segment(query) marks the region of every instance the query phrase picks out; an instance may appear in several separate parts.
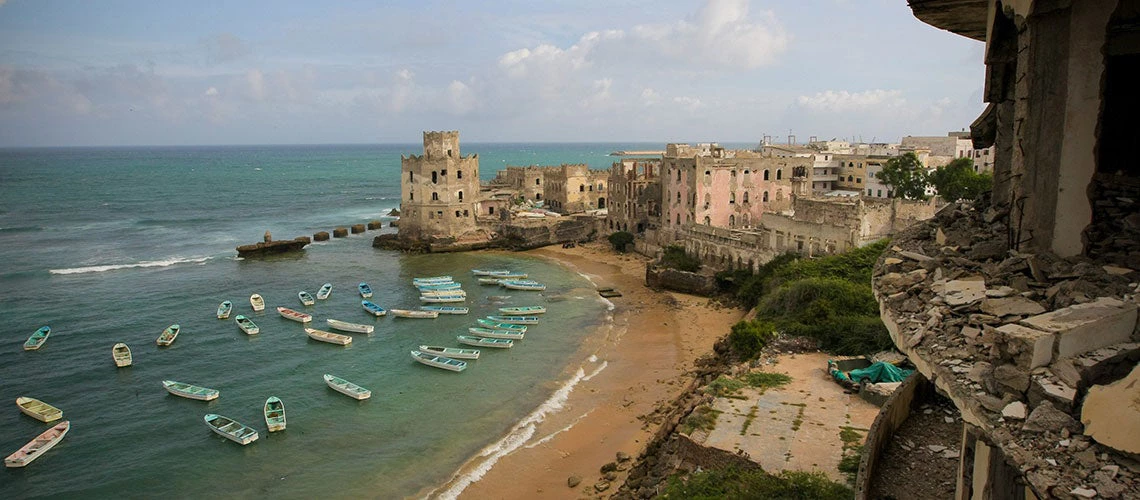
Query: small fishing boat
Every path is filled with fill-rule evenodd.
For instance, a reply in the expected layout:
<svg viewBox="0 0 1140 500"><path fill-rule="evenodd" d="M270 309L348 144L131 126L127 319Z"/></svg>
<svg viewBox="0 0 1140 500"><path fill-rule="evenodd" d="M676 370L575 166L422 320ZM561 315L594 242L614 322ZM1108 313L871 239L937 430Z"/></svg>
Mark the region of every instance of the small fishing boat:
<svg viewBox="0 0 1140 500"><path fill-rule="evenodd" d="M508 283L518 284L523 285L536 285L540 283L536 281L528 279L504 279L500 278L500 285L504 285Z"/></svg>
<svg viewBox="0 0 1140 500"><path fill-rule="evenodd" d="M46 341L51 332L51 328L48 326L42 326L29 336L29 337L23 345L23 350L38 350Z"/></svg>
<svg viewBox="0 0 1140 500"><path fill-rule="evenodd" d="M434 319L439 316L439 312L433 311L416 310L394 309L388 310L394 317L422 319Z"/></svg>
<svg viewBox="0 0 1140 500"><path fill-rule="evenodd" d="M21 412L43 422L50 422L62 418L62 411L51 405L37 399L21 396L16 399L16 403Z"/></svg>
<svg viewBox="0 0 1140 500"><path fill-rule="evenodd" d="M307 335L314 340L339 345L349 345L352 341L352 337L345 335L309 328L304 328Z"/></svg>
<svg viewBox="0 0 1140 500"><path fill-rule="evenodd" d="M205 423L216 433L230 440L242 445L247 445L259 438L257 431L236 421L224 416L215 414L208 414L204 416Z"/></svg>
<svg viewBox="0 0 1140 500"><path fill-rule="evenodd" d="M508 339L503 339L465 335L457 335L457 341L462 344L481 347L496 348L511 348L513 345L513 341Z"/></svg>
<svg viewBox="0 0 1140 500"><path fill-rule="evenodd" d="M456 289L452 290L424 290L420 292L420 296L454 296L456 295L465 297L467 295L465 291L461 289Z"/></svg>
<svg viewBox="0 0 1140 500"><path fill-rule="evenodd" d="M369 298L373 296L373 292L370 286L366 282L362 282L358 284L358 290L362 298Z"/></svg>
<svg viewBox="0 0 1140 500"><path fill-rule="evenodd" d="M420 301L427 303L446 303L463 302L467 299L465 295L420 295Z"/></svg>
<svg viewBox="0 0 1140 500"><path fill-rule="evenodd" d="M366 312L378 317L386 315L387 311L383 308L367 300L362 300L362 306Z"/></svg>
<svg viewBox="0 0 1140 500"><path fill-rule="evenodd" d="M253 311L263 311L265 307L265 303L263 297L256 293L255 293L250 296L250 303Z"/></svg>
<svg viewBox="0 0 1140 500"><path fill-rule="evenodd" d="M524 316L542 314L546 313L546 308L543 306L520 306L516 307L507 307L499 308L499 312L504 315L513 316L515 315Z"/></svg>
<svg viewBox="0 0 1140 500"><path fill-rule="evenodd" d="M437 291L458 290L462 287L461 283L450 282L452 283L432 284L419 284L415 285L420 291Z"/></svg>
<svg viewBox="0 0 1140 500"><path fill-rule="evenodd" d="M411 357L422 364L451 371L458 372L465 370L467 366L466 362L434 354L415 350L411 350Z"/></svg>
<svg viewBox="0 0 1140 500"><path fill-rule="evenodd" d="M528 274L524 273L510 273L496 276L497 278L511 280L524 279L528 278Z"/></svg>
<svg viewBox="0 0 1140 500"><path fill-rule="evenodd" d="M430 353L447 357L454 359L478 359L480 355L480 351L476 349L456 348L450 347L423 345L419 345L418 349L423 352Z"/></svg>
<svg viewBox="0 0 1140 500"><path fill-rule="evenodd" d="M237 315L235 319L236 324L242 331L248 335L255 335L259 333L259 327L251 320L243 315Z"/></svg>
<svg viewBox="0 0 1140 500"><path fill-rule="evenodd" d="M160 346L168 346L172 344L180 332L180 324L172 324L165 329L156 340L156 344Z"/></svg>
<svg viewBox="0 0 1140 500"><path fill-rule="evenodd" d="M164 380L162 383L165 389L172 394L186 398L207 401L218 398L221 393L217 390L169 380Z"/></svg>
<svg viewBox="0 0 1140 500"><path fill-rule="evenodd" d="M331 283L324 283L317 293L315 297L319 300L326 300L331 293L332 287Z"/></svg>
<svg viewBox="0 0 1140 500"><path fill-rule="evenodd" d="M358 400L368 399L371 395L371 391L341 378L328 374L324 374L324 380L329 387L341 393Z"/></svg>
<svg viewBox="0 0 1140 500"><path fill-rule="evenodd" d="M495 329L479 327L469 327L468 330L471 334L482 337L502 339L522 340L524 336L524 332L512 330L500 329Z"/></svg>
<svg viewBox="0 0 1140 500"><path fill-rule="evenodd" d="M315 304L315 300L313 296L306 291L302 290L303 291L298 292L298 297L302 304L306 306L311 306Z"/></svg>
<svg viewBox="0 0 1140 500"><path fill-rule="evenodd" d="M525 325L521 325L506 323L495 321L488 319L480 318L476 320L479 324L489 328L496 329L511 330L521 332L527 331L527 327Z"/></svg>
<svg viewBox="0 0 1140 500"><path fill-rule="evenodd" d="M508 275L512 272L508 270L490 270L472 269L471 271L473 275L478 276L497 276Z"/></svg>
<svg viewBox="0 0 1140 500"><path fill-rule="evenodd" d="M490 315L486 318L492 321L505 324L515 324L522 325L537 324L539 321L539 317L535 316L520 316L498 315Z"/></svg>
<svg viewBox="0 0 1140 500"><path fill-rule="evenodd" d="M10 468L23 467L30 463L57 444L67 433L70 427L69 421L63 421L50 428L42 433L15 452L5 458L5 466Z"/></svg>
<svg viewBox="0 0 1140 500"><path fill-rule="evenodd" d="M226 300L219 305L217 309L217 319L228 319L231 313L232 309L232 305L231 301Z"/></svg>
<svg viewBox="0 0 1140 500"><path fill-rule="evenodd" d="M478 283L482 285L499 285L502 278L492 277L482 277L477 279Z"/></svg>
<svg viewBox="0 0 1140 500"><path fill-rule="evenodd" d="M265 401L263 411L265 420L269 433L286 429L286 418L283 403L279 398L272 396Z"/></svg>
<svg viewBox="0 0 1140 500"><path fill-rule="evenodd" d="M282 317L295 321L303 323L309 322L313 319L311 315L290 309L285 307L277 307L277 310Z"/></svg>
<svg viewBox="0 0 1140 500"><path fill-rule="evenodd" d="M370 325L359 324L346 322L333 319L325 319L330 328L342 331L371 334L374 330L374 326Z"/></svg>
<svg viewBox="0 0 1140 500"><path fill-rule="evenodd" d="M546 289L546 285L538 283L527 283L515 281L503 281L500 285L506 288L514 290L533 291L543 291Z"/></svg>
<svg viewBox="0 0 1140 500"><path fill-rule="evenodd" d="M440 314L463 315L468 314L469 310L467 307L455 306L434 306L431 305L427 306L420 306L420 309L426 311L434 311Z"/></svg>
<svg viewBox="0 0 1140 500"><path fill-rule="evenodd" d="M123 367L130 366L133 362L132 354L128 346L124 343L116 343L113 347L112 352L114 364L118 367Z"/></svg>
<svg viewBox="0 0 1140 500"><path fill-rule="evenodd" d="M413 284L433 284L453 282L452 276L435 276L433 277L421 277L413 278Z"/></svg>

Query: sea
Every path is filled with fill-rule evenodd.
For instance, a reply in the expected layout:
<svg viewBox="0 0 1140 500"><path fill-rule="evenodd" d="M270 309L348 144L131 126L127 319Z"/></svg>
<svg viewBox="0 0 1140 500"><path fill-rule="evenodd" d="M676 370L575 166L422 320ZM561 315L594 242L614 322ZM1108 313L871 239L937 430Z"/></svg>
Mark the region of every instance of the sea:
<svg viewBox="0 0 1140 500"><path fill-rule="evenodd" d="M27 467L0 470L0 498L72 497L95 498L361 498L454 497L462 488L438 489L453 478L461 485L478 479L498 457L531 440L534 424L559 407L578 382L605 369L604 357L582 353L583 340L610 319L613 305L597 296L588 278L551 261L520 253L494 252L412 255L372 248L372 238L391 229L389 211L399 206L400 155L422 154L421 144L365 145L154 147L0 149L0 450L5 457L51 426L20 413L13 400L30 396L60 408L72 427L66 438ZM454 338L501 306L544 305L549 310L512 349L486 350L460 374L417 364L409 354L421 344L461 347ZM662 149L662 144L624 143L526 144L464 143L462 152L479 154L481 177L488 180L505 165L585 163L592 168L609 168L614 150ZM376 293L371 300L386 308L419 308L412 277L450 275L465 286L470 314L422 320L370 316L362 308L356 284L367 281ZM311 244L301 253L265 258L238 258L235 246L261 241L267 229L278 240L374 221L384 221L385 229ZM338 346L309 340L300 324L278 316L277 305L312 313L314 327L324 329L327 318L375 325L373 334L353 334L350 346ZM475 283L474 267L521 271L549 286L545 292L511 291ZM202 418L214 412L255 428L261 438L243 447L211 432ZM218 389L220 398L206 403L167 394L161 381L173 380ZM261 407L270 395L284 400L288 430L268 434ZM326 387L322 374L336 375L372 390L372 398L357 402ZM216 319L217 306L226 299L260 326L260 335L244 335L232 319ZM333 285L331 297L307 308L298 301L299 290L315 293L325 282ZM134 365L116 369L110 349L120 341L132 348ZM41 350L23 351L22 343L45 324L53 331ZM156 347L155 339L170 324L180 324L181 333L171 347ZM268 307L253 313L248 297L259 292Z"/></svg>

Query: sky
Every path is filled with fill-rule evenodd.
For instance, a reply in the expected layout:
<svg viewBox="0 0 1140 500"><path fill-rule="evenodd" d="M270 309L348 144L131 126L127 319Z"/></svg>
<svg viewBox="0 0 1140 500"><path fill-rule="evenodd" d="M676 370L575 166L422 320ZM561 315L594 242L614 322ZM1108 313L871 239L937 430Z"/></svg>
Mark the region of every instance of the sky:
<svg viewBox="0 0 1140 500"><path fill-rule="evenodd" d="M378 143L417 143L423 130L459 130L463 142L759 142L765 134L782 143L791 132L801 144L809 138L895 142L905 135L941 135L967 127L982 112L983 43L930 27L914 18L905 0L528 0L306 1L0 0L0 147L51 146Z"/></svg>

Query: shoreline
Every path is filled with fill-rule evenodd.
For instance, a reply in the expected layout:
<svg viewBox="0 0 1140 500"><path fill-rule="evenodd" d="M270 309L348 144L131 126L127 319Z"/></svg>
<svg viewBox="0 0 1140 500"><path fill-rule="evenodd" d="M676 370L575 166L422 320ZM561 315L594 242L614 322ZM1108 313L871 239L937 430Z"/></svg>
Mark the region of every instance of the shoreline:
<svg viewBox="0 0 1140 500"><path fill-rule="evenodd" d="M466 461L445 484L419 495L432 498L574 498L597 495L593 485L604 480L599 468L615 460L619 452L636 458L659 425L645 418L675 398L687 387L695 359L711 351L714 343L729 332L730 327L746 313L711 304L707 298L651 290L644 285L644 268L648 259L636 254L616 254L602 241L569 248L545 247L524 252L558 263L590 280L597 287L614 287L624 295L608 300L613 306L607 319L585 338L574 359L558 379L559 384L549 399L517 423L510 433ZM617 471L618 477L609 483L615 491L629 471ZM573 476L580 478L582 483L571 489L566 482Z"/></svg>

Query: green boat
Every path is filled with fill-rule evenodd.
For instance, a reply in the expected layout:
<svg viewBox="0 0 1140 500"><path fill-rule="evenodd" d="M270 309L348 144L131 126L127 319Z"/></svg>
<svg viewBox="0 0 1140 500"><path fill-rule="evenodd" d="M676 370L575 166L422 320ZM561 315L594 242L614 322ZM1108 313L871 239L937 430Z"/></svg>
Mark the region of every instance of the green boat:
<svg viewBox="0 0 1140 500"><path fill-rule="evenodd" d="M217 390L193 385L185 383L168 380L164 380L162 383L165 389L172 394L186 398L207 401L218 398L221 393Z"/></svg>
<svg viewBox="0 0 1140 500"><path fill-rule="evenodd" d="M482 326L493 329L517 331L521 333L527 331L527 327L524 325L520 325L500 322L482 318L477 319L477 321Z"/></svg>
<svg viewBox="0 0 1140 500"><path fill-rule="evenodd" d="M471 334L483 337L503 339L522 340L525 334L522 332L510 330L475 327L471 327L467 329Z"/></svg>
<svg viewBox="0 0 1140 500"><path fill-rule="evenodd" d="M168 346L172 344L177 337L180 331L180 325L174 324L168 327L161 333L159 338L155 340L158 346Z"/></svg>
<svg viewBox="0 0 1140 500"><path fill-rule="evenodd" d="M251 320L243 315L236 315L235 321L239 328L248 335L255 335L259 333L259 327Z"/></svg>
<svg viewBox="0 0 1140 500"><path fill-rule="evenodd" d="M34 332L26 341L23 345L23 350L38 350L46 341L51 332L51 328L48 326L43 326Z"/></svg>
<svg viewBox="0 0 1140 500"><path fill-rule="evenodd" d="M528 316L546 313L546 308L543 306L520 306L518 307L507 307L499 308L499 312L504 315Z"/></svg>
<svg viewBox="0 0 1140 500"><path fill-rule="evenodd" d="M282 401L274 396L270 396L266 401L264 407L264 416L269 432L285 430L286 424L285 410Z"/></svg>
<svg viewBox="0 0 1140 500"><path fill-rule="evenodd" d="M462 344L481 347L496 348L504 349L513 347L513 341L508 339L503 339L483 337L471 335L457 335L457 341Z"/></svg>

